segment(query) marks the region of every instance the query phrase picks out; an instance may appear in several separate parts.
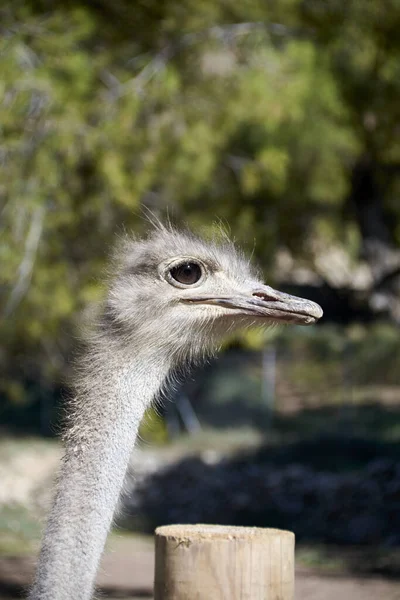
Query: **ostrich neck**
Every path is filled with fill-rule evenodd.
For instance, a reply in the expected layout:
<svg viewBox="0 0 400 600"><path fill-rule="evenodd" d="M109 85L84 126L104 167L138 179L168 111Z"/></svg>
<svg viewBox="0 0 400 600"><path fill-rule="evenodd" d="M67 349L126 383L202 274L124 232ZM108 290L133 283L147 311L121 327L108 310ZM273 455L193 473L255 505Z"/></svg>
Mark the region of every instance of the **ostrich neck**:
<svg viewBox="0 0 400 600"><path fill-rule="evenodd" d="M77 386L78 393L72 423L66 437L66 451L63 459L54 501L44 536L35 582L29 600L88 600L92 595L96 572L117 503L131 453L144 412L160 389L169 371L168 361L150 355L125 358L112 348L108 348L104 353L97 351L86 357L87 372Z"/></svg>

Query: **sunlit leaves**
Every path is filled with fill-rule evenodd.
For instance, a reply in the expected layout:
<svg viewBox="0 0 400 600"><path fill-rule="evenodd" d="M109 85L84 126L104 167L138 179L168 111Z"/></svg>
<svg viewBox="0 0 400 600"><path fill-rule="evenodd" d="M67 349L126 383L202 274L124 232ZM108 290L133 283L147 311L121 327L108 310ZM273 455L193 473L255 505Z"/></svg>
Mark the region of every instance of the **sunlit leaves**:
<svg viewBox="0 0 400 600"><path fill-rule="evenodd" d="M267 272L272 270L277 246L288 247L296 258L313 261L312 249L325 241L343 246L356 261L361 241L353 220L343 225L343 208L349 193L352 167L365 152L390 169L399 162L399 45L396 25L400 8L396 0L381 2L291 0L263 3L253 0L219 3L212 0L155 0L134 2L101 0L74 8L55 1L51 11L42 3L16 2L1 10L3 34L0 40L0 233L1 283L5 307L12 297L18 298L8 316L5 334L9 349L0 368L13 374L18 352L26 356L22 363L39 372L59 343L64 344L59 363L61 370L76 313L102 294L97 281L116 231L122 226L144 229L139 209L143 203L162 213L168 209L197 227L209 227L216 217L229 222L233 235L251 251L256 238L255 255ZM400 187L394 176L383 192L385 205L391 215L400 216L397 199ZM40 226L38 246L28 243L35 217ZM400 240L400 229L393 218L392 234Z"/></svg>

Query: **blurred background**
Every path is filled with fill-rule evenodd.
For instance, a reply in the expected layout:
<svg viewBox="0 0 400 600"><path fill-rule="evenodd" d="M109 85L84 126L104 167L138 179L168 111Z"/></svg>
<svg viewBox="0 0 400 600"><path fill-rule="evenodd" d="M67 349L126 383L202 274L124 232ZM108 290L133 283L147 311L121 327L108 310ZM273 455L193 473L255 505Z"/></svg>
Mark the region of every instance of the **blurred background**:
<svg viewBox="0 0 400 600"><path fill-rule="evenodd" d="M318 301L326 316L316 328L278 328L264 334L252 333L229 340L219 360L200 368L158 415L150 409L141 427L141 445L134 454L117 529L111 536L100 583L106 597L152 598L152 532L158 524L203 522L280 527L293 530L297 537L297 598L399 598L400 549L400 0L292 0L268 1L162 0L18 1L0 3L0 342L0 599L19 597L30 576L61 450L57 437L68 393L71 364L87 317L103 296L102 277L115 236L126 230L140 234L147 229L145 211L191 225L194 230L209 232L219 221L263 269L266 281L277 288Z"/></svg>

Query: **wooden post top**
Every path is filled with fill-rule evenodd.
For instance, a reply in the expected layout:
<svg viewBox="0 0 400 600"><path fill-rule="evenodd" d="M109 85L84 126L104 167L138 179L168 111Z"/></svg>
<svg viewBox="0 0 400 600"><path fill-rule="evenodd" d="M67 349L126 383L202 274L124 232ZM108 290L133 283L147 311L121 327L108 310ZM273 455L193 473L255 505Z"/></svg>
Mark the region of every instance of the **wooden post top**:
<svg viewBox="0 0 400 600"><path fill-rule="evenodd" d="M251 538L254 542L256 538L266 541L266 539L273 537L279 537L294 540L294 533L290 531L271 528L247 527L239 526L204 524L177 524L158 527L155 532L156 536L171 538L175 538L178 540L182 540L186 538L191 541L213 539L247 539Z"/></svg>

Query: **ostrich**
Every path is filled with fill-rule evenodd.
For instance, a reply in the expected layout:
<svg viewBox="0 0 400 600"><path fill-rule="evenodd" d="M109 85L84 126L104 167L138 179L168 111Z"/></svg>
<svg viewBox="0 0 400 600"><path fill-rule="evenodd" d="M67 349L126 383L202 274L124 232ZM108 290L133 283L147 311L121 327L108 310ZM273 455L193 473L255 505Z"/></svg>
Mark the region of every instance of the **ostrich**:
<svg viewBox="0 0 400 600"><path fill-rule="evenodd" d="M205 356L217 348L224 335L238 327L282 323L309 324L316 322L322 315L322 309L315 303L277 291L262 283L259 274L229 240L205 242L188 231L178 231L169 226L157 224L144 239L125 239L114 262L114 271L101 314L76 377L75 394L64 440L65 448L53 503L44 535L35 579L29 596L30 600L88 600L92 596L96 572L117 503L130 456L144 411L162 392L173 374L183 366Z"/></svg>

